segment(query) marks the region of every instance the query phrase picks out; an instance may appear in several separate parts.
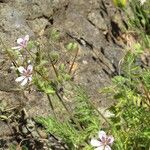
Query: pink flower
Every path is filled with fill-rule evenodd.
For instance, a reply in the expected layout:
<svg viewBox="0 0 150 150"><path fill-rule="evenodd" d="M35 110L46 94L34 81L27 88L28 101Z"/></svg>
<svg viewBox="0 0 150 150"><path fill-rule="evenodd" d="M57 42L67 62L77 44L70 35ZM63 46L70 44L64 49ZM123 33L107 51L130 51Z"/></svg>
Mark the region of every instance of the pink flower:
<svg viewBox="0 0 150 150"><path fill-rule="evenodd" d="M15 50L15 49L18 50L20 50L26 47L29 40L29 35L26 35L26 36L22 38L18 38L17 41L18 46L14 47L11 48Z"/></svg>
<svg viewBox="0 0 150 150"><path fill-rule="evenodd" d="M27 82L32 80L32 76L33 66L32 65L28 65L27 69L23 68L25 67L20 66L18 69L18 70L21 74L21 76L15 79L17 80L14 81L18 82L21 82L21 86L25 86L23 85L27 84Z"/></svg>
<svg viewBox="0 0 150 150"><path fill-rule="evenodd" d="M103 131L99 131L98 136L99 134L99 139L98 140L96 139L91 139L91 145L97 148L94 149L96 150L111 150L110 144L111 145L112 145L114 141L114 137L112 136L107 136L105 132Z"/></svg>

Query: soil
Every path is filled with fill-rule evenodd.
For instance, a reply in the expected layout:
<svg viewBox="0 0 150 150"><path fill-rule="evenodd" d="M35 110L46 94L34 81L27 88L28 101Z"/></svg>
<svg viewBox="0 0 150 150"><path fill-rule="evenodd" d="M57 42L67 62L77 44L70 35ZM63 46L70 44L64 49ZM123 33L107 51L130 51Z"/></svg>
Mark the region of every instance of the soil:
<svg viewBox="0 0 150 150"><path fill-rule="evenodd" d="M22 132L27 128L27 124L34 124L33 118L38 115L43 116L47 116L51 113L48 103L47 97L41 93L33 90L32 91L20 92L18 84L15 83L16 73L10 69L11 65L11 62L5 53L5 49L10 48L14 46L17 38L29 34L32 40L37 39L41 45L41 48L44 44L44 49L54 50L53 47L60 52L65 48L65 44L71 41L77 42L79 47L79 54L77 58L75 72L73 78L76 83L84 87L89 95L91 100L97 103L100 108L102 107L107 108L113 103L103 95L98 92L99 89L111 84L111 79L113 76L118 74L118 65L125 53L124 48L125 44L121 37L127 26L125 19L121 11L114 7L111 0L33 0L0 0L0 36L2 40L0 43L0 103L4 106L10 109L7 113L11 116L11 115L15 114L20 116L15 116L10 120L15 120L14 122L0 121L0 149L7 149L8 145L13 141L14 143L21 139L32 137L31 139L34 139L34 134L29 134L29 130L26 134ZM51 37L50 32L54 30L59 31L61 37L53 43L53 46L49 44ZM30 149L45 149L43 143L35 140L30 141ZM42 130L40 130L44 135L42 135L42 139L47 139ZM40 148L32 148L33 145L40 145ZM32 133L36 133L35 126ZM59 145L58 139L57 141L57 145ZM28 123L26 118L28 118L29 123Z"/></svg>

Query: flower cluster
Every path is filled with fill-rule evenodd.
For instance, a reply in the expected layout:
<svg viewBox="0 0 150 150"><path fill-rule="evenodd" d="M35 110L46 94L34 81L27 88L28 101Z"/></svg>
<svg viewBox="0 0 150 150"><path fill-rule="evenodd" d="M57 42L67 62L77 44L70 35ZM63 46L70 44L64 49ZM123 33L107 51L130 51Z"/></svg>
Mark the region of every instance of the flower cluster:
<svg viewBox="0 0 150 150"><path fill-rule="evenodd" d="M23 86L27 84L27 82L32 80L32 75L33 67L32 65L28 65L26 69L22 66L21 66L17 68L20 74L20 76L16 78L15 82L16 81L17 82L21 82L21 86ZM15 47L12 47L13 50L20 50L26 48L29 40L29 35L26 35L26 36L22 38L18 38L17 40L17 44L19 44Z"/></svg>
<svg viewBox="0 0 150 150"><path fill-rule="evenodd" d="M99 137L99 139L98 140L93 138L92 140L91 138L91 145L97 148L94 149L96 150L111 150L111 147L109 147L113 144L114 140L114 137L112 136L107 136L105 132L103 131L99 131L98 135Z"/></svg>

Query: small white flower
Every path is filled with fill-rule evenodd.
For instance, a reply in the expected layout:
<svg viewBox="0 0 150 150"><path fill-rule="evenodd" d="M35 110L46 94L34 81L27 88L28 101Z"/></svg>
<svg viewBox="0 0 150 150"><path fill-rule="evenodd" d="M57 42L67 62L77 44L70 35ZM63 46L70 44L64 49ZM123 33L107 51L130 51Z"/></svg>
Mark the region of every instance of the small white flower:
<svg viewBox="0 0 150 150"><path fill-rule="evenodd" d="M107 109L105 108L99 108L98 110L102 113L105 118L110 118L115 116L116 115Z"/></svg>
<svg viewBox="0 0 150 150"><path fill-rule="evenodd" d="M29 35L26 35L26 36L22 38L18 38L17 41L18 46L14 47L11 48L15 50L20 50L26 47L29 40Z"/></svg>
<svg viewBox="0 0 150 150"><path fill-rule="evenodd" d="M31 64L31 60L28 60L27 63L30 64Z"/></svg>
<svg viewBox="0 0 150 150"><path fill-rule="evenodd" d="M23 68L25 67L20 66L18 69L19 73L20 71L21 76L15 79L17 80L14 81L18 82L21 82L21 86L25 86L23 85L27 84L27 82L32 80L32 76L33 66L32 65L28 65L27 69Z"/></svg>
<svg viewBox="0 0 150 150"><path fill-rule="evenodd" d="M103 131L99 131L98 135L99 137L98 141L97 139L91 139L91 145L97 148L94 149L96 150L111 150L111 147L109 147L113 144L114 140L114 137L112 136L107 136L105 132Z"/></svg>
<svg viewBox="0 0 150 150"><path fill-rule="evenodd" d="M15 67L13 63L11 63L10 69L13 70L15 69Z"/></svg>
<svg viewBox="0 0 150 150"><path fill-rule="evenodd" d="M143 5L146 1L147 0L140 0L141 5Z"/></svg>

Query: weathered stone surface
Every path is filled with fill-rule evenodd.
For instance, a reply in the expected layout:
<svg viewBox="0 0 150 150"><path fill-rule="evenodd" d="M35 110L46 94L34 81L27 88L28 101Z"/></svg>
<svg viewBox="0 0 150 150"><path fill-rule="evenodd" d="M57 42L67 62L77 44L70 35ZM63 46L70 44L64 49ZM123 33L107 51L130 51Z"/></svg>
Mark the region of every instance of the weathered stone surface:
<svg viewBox="0 0 150 150"><path fill-rule="evenodd" d="M113 6L110 0L8 0L0 1L0 36L3 42L0 41L0 104L4 103L6 109L13 109L22 110L22 107L28 118L29 117L43 116L45 117L52 113L47 96L31 88L30 91L25 90L24 92L20 91L21 87L15 82L17 76L14 70L10 70L11 62L5 52L5 48L10 48L16 45L16 39L25 35L29 34L32 40L37 37L40 44L40 48L45 52L45 57L51 50L59 52L63 62L71 63L73 59L74 54L69 54L66 56L62 53L66 53L65 44L71 41L77 42L79 46L79 53L73 69L73 78L76 83L84 87L93 102L94 103L101 108L110 106L113 102L111 101L105 96L99 93L99 89L111 84L111 77L115 74L117 74L118 63L124 54L122 42L121 44L117 39L118 35L111 23L112 21L116 23L118 27L123 27L122 18L119 13ZM74 109L73 100L74 96L71 86L65 83L64 93L63 97L67 104L70 105L71 109ZM6 123L0 122L0 136L2 139L6 139L11 136L11 131ZM55 102L55 110L63 120L66 115L66 111L62 107L61 111L58 106L58 102ZM55 29L61 33L58 41L53 42L51 38L51 33ZM18 124L13 124L14 127L18 128ZM9 132L2 132L2 130L6 130Z"/></svg>
<svg viewBox="0 0 150 150"><path fill-rule="evenodd" d="M45 29L46 26L50 24L49 23L47 19L43 18L38 18L40 19L35 19L32 21L28 21L28 24L30 28L31 28L34 33L38 34L44 29Z"/></svg>
<svg viewBox="0 0 150 150"><path fill-rule="evenodd" d="M70 41L74 41L78 43L80 49L78 57L76 61L77 68L75 69L74 80L77 83L85 87L92 101L96 102L102 106L107 107L112 103L109 100L98 92L99 89L111 83L111 77L115 74L117 74L118 63L124 54L122 47L124 46L117 39L114 29L111 23L112 20L117 23L119 23L118 27L122 26L122 21L119 13L113 6L110 0L12 0L0 2L0 36L3 42L0 42L0 99L6 100L10 106L15 106L23 103L26 110L30 117L34 117L38 115L47 116L50 114L50 109L47 97L37 92L26 92L25 94L16 92L19 87L15 82L16 74L12 71L9 70L11 62L4 54L5 45L8 49L15 45L16 38L29 34L31 38L40 37L38 40L43 50L55 50L62 53L66 47L64 45ZM52 47L49 43L51 39L49 31L53 29L60 31L60 39ZM62 59L66 61L70 57L66 58ZM113 17L117 15L117 18Z"/></svg>
<svg viewBox="0 0 150 150"><path fill-rule="evenodd" d="M102 3L98 1L88 1L84 0L78 1L80 0L75 0L69 4L68 8L65 13L61 13L55 17L54 13L54 23L55 27L61 31L66 33L72 38L79 43L81 47L79 56L78 69L79 71L75 77L75 81L79 83L84 85L87 89L89 96L96 101L102 101L102 104L108 105L108 103L104 97L98 93L98 89L107 85L111 83L110 77L117 73L118 64L121 58L123 57L124 53L121 47L121 43L117 43L117 39L113 36L112 31L111 21L114 15L119 15L115 10L111 2L109 1L103 2L106 8L102 9L103 7ZM82 61L86 61L87 64L82 65ZM106 33L107 35L109 37L106 37ZM120 20L121 23L121 17ZM116 44L115 42L116 39Z"/></svg>
<svg viewBox="0 0 150 150"><path fill-rule="evenodd" d="M99 11L92 11L92 12L88 14L88 19L97 27L101 30L107 31L105 30L107 30L107 26L106 22L102 16L101 15Z"/></svg>
<svg viewBox="0 0 150 150"><path fill-rule="evenodd" d="M25 93L26 98L27 96L28 102L26 104L26 108L25 106L28 115L30 116L28 117L34 117L41 116L45 117L50 115L51 114L51 110L49 104L49 102L46 96L39 92L31 91L30 94L27 90Z"/></svg>
<svg viewBox="0 0 150 150"><path fill-rule="evenodd" d="M7 48L11 47L14 43L15 42L14 37L18 37L23 34L27 34L28 33L29 35L33 35L33 31L29 28L26 22L25 17L22 12L17 9L14 8L7 4L0 4L0 36L3 42ZM2 47L2 44L1 47L5 48L4 47L4 45ZM2 43L1 42L0 43L1 45Z"/></svg>

